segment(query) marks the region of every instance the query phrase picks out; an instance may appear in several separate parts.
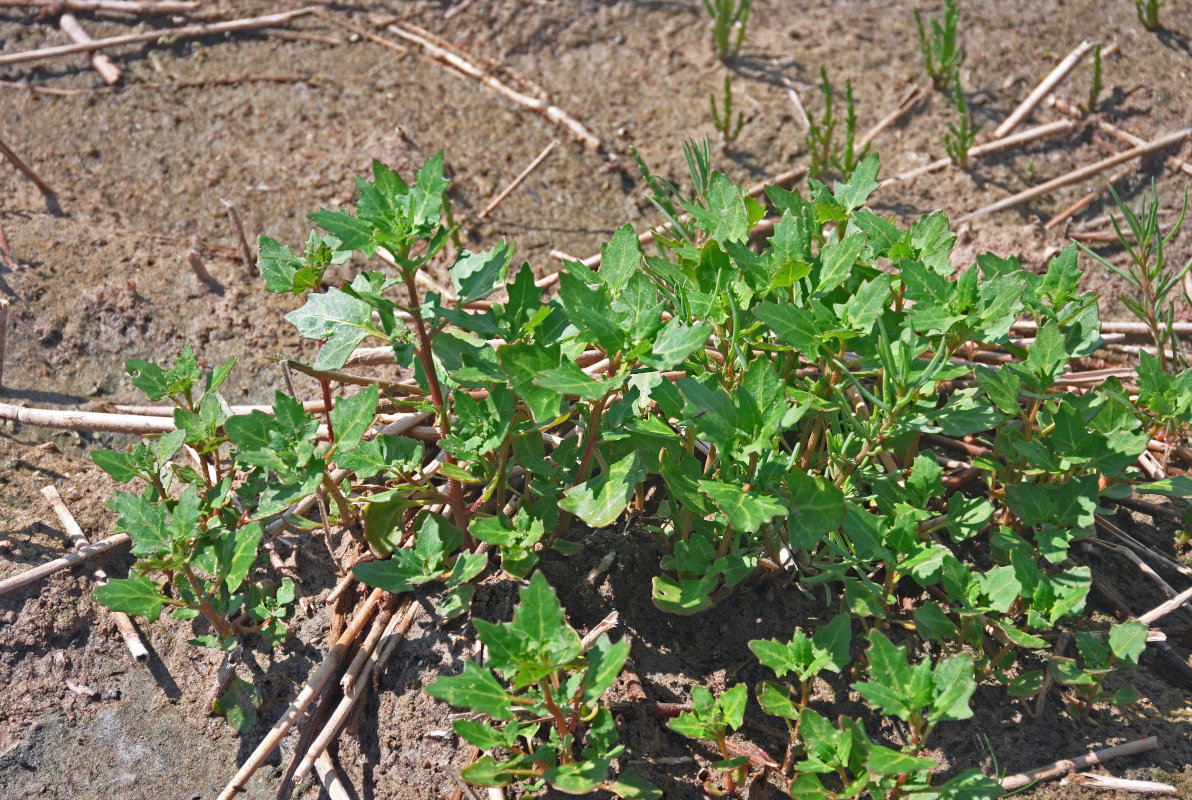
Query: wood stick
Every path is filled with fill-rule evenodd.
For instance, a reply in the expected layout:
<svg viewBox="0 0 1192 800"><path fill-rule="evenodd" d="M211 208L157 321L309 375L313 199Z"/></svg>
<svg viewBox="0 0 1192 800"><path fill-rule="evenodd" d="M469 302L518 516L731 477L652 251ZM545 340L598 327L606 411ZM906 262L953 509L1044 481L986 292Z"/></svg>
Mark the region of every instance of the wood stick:
<svg viewBox="0 0 1192 800"><path fill-rule="evenodd" d="M6 351L7 330L8 326L7 318L9 306L9 301L5 298L0 298L0 391L3 391L3 376Z"/></svg>
<svg viewBox="0 0 1192 800"><path fill-rule="evenodd" d="M1153 609L1138 617L1138 621L1142 622L1148 625L1173 611L1189 601L1192 597L1192 587L1172 597L1163 603Z"/></svg>
<svg viewBox="0 0 1192 800"><path fill-rule="evenodd" d="M573 116L544 100L530 96L516 90L461 56L431 41L413 26L407 23L390 25L387 30L405 40L418 45L435 59L456 69L468 76L477 80L492 91L525 108L543 115L549 120L569 133L587 149L599 153L604 149L601 141Z"/></svg>
<svg viewBox="0 0 1192 800"><path fill-rule="evenodd" d="M121 71L107 56L99 52L89 52L90 61L95 70L108 85L113 85L121 79ZM73 41L77 43L89 43L94 41L84 30L72 13L63 13L59 19L59 25L62 31Z"/></svg>
<svg viewBox="0 0 1192 800"><path fill-rule="evenodd" d="M314 765L316 760L338 735L356 705L365 693L364 688L370 675L383 668L395 650L398 643L405 635L421 607L416 601L409 600L401 614L395 614L386 627L379 646L366 653L363 646L345 676L346 685L343 698L331 715L323 729L311 744L294 774L295 783L301 781Z"/></svg>
<svg viewBox="0 0 1192 800"><path fill-rule="evenodd" d="M994 138L1002 138L1008 134L1033 110L1054 87L1059 84L1078 63L1092 50L1094 45L1087 40L1082 42L1073 50L1053 69L1003 122L993 133Z"/></svg>
<svg viewBox="0 0 1192 800"><path fill-rule="evenodd" d="M0 138L0 154L4 155L15 167L38 187L44 194L53 196L57 193L44 181Z"/></svg>
<svg viewBox="0 0 1192 800"><path fill-rule="evenodd" d="M182 14L197 10L202 6L200 2L183 2L176 0L156 0L152 2L139 0L0 0L0 7L39 8L52 12L62 9L76 12L134 14Z"/></svg>
<svg viewBox="0 0 1192 800"><path fill-rule="evenodd" d="M1150 337L1151 333L1150 327L1145 322L1125 321L1102 321L1101 326L1102 333L1120 333L1132 336ZM1037 331L1037 323L1032 320L1021 320L1013 323L1011 327L1013 331ZM1192 335L1192 322L1175 322L1171 327L1171 331L1177 335Z"/></svg>
<svg viewBox="0 0 1192 800"><path fill-rule="evenodd" d="M230 800L241 792L246 791L246 783L278 746L281 740L334 674L352 642L357 638L373 614L385 590L377 588L373 591L361 606L352 622L338 639L317 671L221 793L218 800Z"/></svg>
<svg viewBox="0 0 1192 800"><path fill-rule="evenodd" d="M540 165L559 143L558 138L551 141L543 151L496 196L489 203L476 217L477 221L482 220L502 202L512 191L516 189L535 168Z"/></svg>
<svg viewBox="0 0 1192 800"><path fill-rule="evenodd" d="M102 408L111 409L111 413L141 416L172 417L176 407L172 406L165 406L111 405L103 404ZM271 415L275 412L271 405L233 405L229 407L233 416L247 415L257 411ZM321 413L326 410L322 400L303 402L302 407L308 413Z"/></svg>
<svg viewBox="0 0 1192 800"><path fill-rule="evenodd" d="M78 549L91 544L55 487L50 485L42 488L41 492L61 522L74 547ZM127 613L118 611L110 611L120 634L134 660L140 662L147 660L149 654L140 636ZM97 585L103 586L108 580L107 572L98 566L92 573Z"/></svg>
<svg viewBox="0 0 1192 800"><path fill-rule="evenodd" d="M1139 552L1147 555L1156 561L1164 564L1182 575L1192 578L1192 568L1147 546L1123 530L1108 519L1099 514L1094 515L1095 524L1115 537L1128 546ZM1177 592L1173 590L1168 593L1173 595Z"/></svg>
<svg viewBox="0 0 1192 800"><path fill-rule="evenodd" d="M1077 770L1101 763L1117 757L1136 754L1156 749L1159 745L1157 738L1153 736L1092 752L1070 759L1061 760L1040 768L1006 777L1000 783L1005 791L1013 791L1037 782L1043 782L1057 779Z"/></svg>
<svg viewBox="0 0 1192 800"><path fill-rule="evenodd" d="M1100 131L1123 142L1132 146L1139 146L1145 144L1145 140L1114 125L1102 118L1098 118L1093 123ZM1050 94L1047 98L1047 104L1074 119L1082 119L1083 115L1080 110L1063 100ZM1174 170L1182 171L1192 176L1192 165L1174 154L1167 158L1167 165Z"/></svg>
<svg viewBox="0 0 1192 800"><path fill-rule="evenodd" d="M234 203L225 199L221 201L225 207L238 243L241 258L247 274L250 278L258 275L256 264L239 215Z"/></svg>
<svg viewBox="0 0 1192 800"><path fill-rule="evenodd" d="M971 147L967 154L967 158L975 158L998 152L1040 139L1072 131L1079 127L1078 123L1065 120L1061 120L1040 125L1001 139L997 139ZM921 175L941 170L952 164L951 158L942 158L925 165L899 174L883 181L882 184L913 179Z"/></svg>
<svg viewBox="0 0 1192 800"><path fill-rule="evenodd" d="M958 224L986 214L1012 207L1049 193L1054 190L1080 181L1126 161L1142 157L1154 152L1180 143L1188 136L1192 129L1185 129L1180 131L1166 135L1143 146L1136 147L1064 175L965 215L954 221Z"/></svg>
<svg viewBox="0 0 1192 800"><path fill-rule="evenodd" d="M6 579L0 582L0 596L24 587L41 580L50 575L74 566L94 557L131 543L131 538L126 534L120 533L77 549L66 555Z"/></svg>
<svg viewBox="0 0 1192 800"><path fill-rule="evenodd" d="M1159 782L1119 778L1091 773L1080 773L1077 779L1072 782L1081 788L1117 791L1121 791L1167 795L1178 795L1177 787Z"/></svg>
<svg viewBox="0 0 1192 800"><path fill-rule="evenodd" d="M324 751L315 762L315 767L320 781L330 800L353 800L345 788L328 754Z"/></svg>
<svg viewBox="0 0 1192 800"><path fill-rule="evenodd" d="M1053 230L1066 222L1096 200L1103 191L1133 172L1132 168L1126 168L1111 175L1101 184L1095 187L1085 195L1051 218L1044 225L1045 229Z"/></svg>
<svg viewBox="0 0 1192 800"><path fill-rule="evenodd" d="M12 420L35 426L61 429L143 434L165 433L175 429L174 420L169 418L50 409L26 408L10 404L0 403L0 420Z"/></svg>
<svg viewBox="0 0 1192 800"><path fill-rule="evenodd" d="M123 45L147 42L173 42L186 38L194 38L217 34L251 30L285 23L296 18L314 13L317 7L306 7L291 11L218 23L188 25L170 29L156 30L97 39L83 44L74 43L9 54L0 56L0 66L42 60L63 55L93 50L97 51Z"/></svg>
<svg viewBox="0 0 1192 800"><path fill-rule="evenodd" d="M784 77L783 82L795 111L794 117L801 129L805 131L810 129L810 121L798 94L792 83L788 79Z"/></svg>

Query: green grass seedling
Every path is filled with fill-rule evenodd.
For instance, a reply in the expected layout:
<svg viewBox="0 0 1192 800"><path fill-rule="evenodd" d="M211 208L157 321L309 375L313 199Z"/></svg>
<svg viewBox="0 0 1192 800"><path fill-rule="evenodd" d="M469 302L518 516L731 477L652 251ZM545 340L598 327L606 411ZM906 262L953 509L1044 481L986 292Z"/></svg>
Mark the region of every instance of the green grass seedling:
<svg viewBox="0 0 1192 800"><path fill-rule="evenodd" d="M1149 31L1155 30L1161 26L1159 18L1159 13L1166 0L1135 0L1136 15L1140 23Z"/></svg>
<svg viewBox="0 0 1192 800"><path fill-rule="evenodd" d="M717 52L722 60L727 60L738 52L744 40L749 16L753 0L704 0L704 5L713 22L713 41Z"/></svg>
<svg viewBox="0 0 1192 800"><path fill-rule="evenodd" d="M945 0L945 11L942 24L935 18L930 19L930 35L918 9L913 11L925 68L935 87L942 91L948 90L964 61L967 54L958 46L957 25L960 13L957 4L957 0Z"/></svg>
<svg viewBox="0 0 1192 800"><path fill-rule="evenodd" d="M743 113L738 112L735 127L732 119L733 103L731 81L730 75L725 75L722 105L723 111L718 108L715 95L709 93L709 100L714 126L720 135L722 146L727 147L739 137L744 122Z"/></svg>
<svg viewBox="0 0 1192 800"><path fill-rule="evenodd" d="M954 79L953 92L954 103L958 116L958 121L954 123L948 123L944 139L946 152L954 165L961 168L966 166L969 152L981 127L973 125L970 110L965 99L958 76Z"/></svg>

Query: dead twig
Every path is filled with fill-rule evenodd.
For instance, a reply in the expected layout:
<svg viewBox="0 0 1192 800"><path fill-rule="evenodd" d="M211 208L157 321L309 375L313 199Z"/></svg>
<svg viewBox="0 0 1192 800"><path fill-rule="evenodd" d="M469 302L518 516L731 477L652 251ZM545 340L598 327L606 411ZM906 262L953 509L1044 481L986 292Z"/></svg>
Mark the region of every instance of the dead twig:
<svg viewBox="0 0 1192 800"><path fill-rule="evenodd" d="M1052 230L1063 224L1090 205L1100 196L1103 191L1132 173L1133 169L1127 168L1110 175L1102 184L1095 187L1085 195L1051 218L1044 225L1045 229Z"/></svg>
<svg viewBox="0 0 1192 800"><path fill-rule="evenodd" d="M1054 87L1058 85L1077 64L1093 49L1094 45L1087 41L1083 41L1072 51L1046 76L1027 97L995 130L993 134L994 138L1002 138L1012 131L1043 99Z"/></svg>
<svg viewBox="0 0 1192 800"><path fill-rule="evenodd" d="M221 201L225 207L239 246L241 259L244 265L247 275L251 278L256 277L258 273L256 265L256 259L252 256L252 251L246 237L242 223L236 207L234 203L225 199Z"/></svg>
<svg viewBox="0 0 1192 800"><path fill-rule="evenodd" d="M1092 752L1070 759L1061 760L1040 768L1006 777L1000 782L1004 791L1013 791L1038 782L1044 782L1057 779L1076 771L1094 765L1103 763L1113 758L1145 752L1158 748L1159 744L1155 736L1138 740Z"/></svg>
<svg viewBox="0 0 1192 800"><path fill-rule="evenodd" d="M73 546L78 550L91 544L55 487L47 486L42 488L41 493L62 524ZM135 661L145 661L148 657L148 652L139 634L136 630L128 614L118 611L111 611L116 626L130 653ZM97 585L101 586L107 582L108 576L102 568L96 568L92 573Z"/></svg>
<svg viewBox="0 0 1192 800"><path fill-rule="evenodd" d="M35 8L51 13L64 9L68 11L90 13L112 13L124 15L147 15L184 14L201 8L201 2L164 0L0 0L0 7Z"/></svg>
<svg viewBox="0 0 1192 800"><path fill-rule="evenodd" d="M88 52L93 67L103 80L109 85L115 85L121 79L121 71L105 54L98 52ZM63 13L59 19L59 25L62 31L73 41L77 43L90 43L94 41L84 30L74 15L70 13Z"/></svg>
<svg viewBox="0 0 1192 800"><path fill-rule="evenodd" d="M1167 795L1179 795L1175 786L1158 782L1120 778L1090 773L1081 773L1072 782L1082 788L1103 790L1132 792Z"/></svg>
<svg viewBox="0 0 1192 800"><path fill-rule="evenodd" d="M540 114L569 133L587 149L593 152L603 152L602 142L574 117L543 99L532 97L514 89L489 73L484 71L462 56L435 43L421 30L409 23L391 25L386 28L389 32L407 41L418 45L433 58L452 67L467 76L479 81L490 90L527 109Z"/></svg>
<svg viewBox="0 0 1192 800"><path fill-rule="evenodd" d="M0 391L3 391L3 376L6 353L7 328L8 324L7 318L9 306L9 301L5 298L0 298Z"/></svg>
<svg viewBox="0 0 1192 800"><path fill-rule="evenodd" d="M976 158L1009 149L1034 141L1072 131L1080 127L1076 122L1061 120L1034 127L1010 136L973 146L967 153L967 158ZM941 170L953 163L950 158L942 158L922 166L904 172L883 181L882 185L894 182L909 180L921 175Z"/></svg>
<svg viewBox="0 0 1192 800"><path fill-rule="evenodd" d="M319 668L285 712L241 767L219 796L219 800L230 800L240 793L246 791L246 783L277 747L281 740L334 674L352 642L358 637L376 609L384 590L378 588L373 591L361 606L351 623L335 643Z"/></svg>
<svg viewBox="0 0 1192 800"><path fill-rule="evenodd" d="M1192 598L1192 587L1172 597L1160 605L1138 617L1138 621L1148 625L1165 616L1186 603Z"/></svg>
<svg viewBox="0 0 1192 800"><path fill-rule="evenodd" d="M797 92L793 85L788 79L784 77L783 82L795 112L794 118L802 130L809 130L810 126L810 121L805 109Z"/></svg>
<svg viewBox="0 0 1192 800"><path fill-rule="evenodd" d="M529 176L532 171L540 165L559 143L558 138L551 141L543 151L497 195L487 205L476 217L477 221L483 220L492 211Z"/></svg>
<svg viewBox="0 0 1192 800"><path fill-rule="evenodd" d="M965 215L956 220L957 224L997 211L1013 207L1068 185L1078 182L1126 161L1139 158L1180 143L1191 133L1192 129L1185 129L1162 137L1149 143L1115 155L1046 182L1030 189L1026 190Z"/></svg>
<svg viewBox="0 0 1192 800"><path fill-rule="evenodd" d="M57 572L70 568L87 560L131 543L130 537L126 534L120 533L77 549L71 553L6 579L0 582L0 596L29 585Z"/></svg>
<svg viewBox="0 0 1192 800"><path fill-rule="evenodd" d="M168 418L50 409L26 408L10 404L0 403L0 420L11 420L35 426L82 431L99 431L121 433L148 434L163 433L175 430L174 419Z"/></svg>
<svg viewBox="0 0 1192 800"><path fill-rule="evenodd" d="M54 190L44 181L0 138L0 154L4 155L15 167L38 187L45 195L56 196Z"/></svg>
<svg viewBox="0 0 1192 800"><path fill-rule="evenodd" d="M353 800L345 788L328 754L324 751L315 762L315 767L320 781L330 800Z"/></svg>
<svg viewBox="0 0 1192 800"><path fill-rule="evenodd" d="M294 779L296 783L308 773L318 757L323 753L339 733L352 711L363 695L369 676L383 668L408 630L421 607L417 602L410 600L401 614L395 614L385 627L383 635L377 638L370 649L367 641L361 648L351 666L345 674L344 696L330 717L320 733L310 745L294 773Z"/></svg>
<svg viewBox="0 0 1192 800"><path fill-rule="evenodd" d="M1099 130L1108 135L1132 146L1140 146L1146 144L1145 140L1116 126L1104 119L1098 117L1093 123ZM1078 108L1051 94L1046 100L1049 105L1064 114L1075 119L1081 119L1083 115ZM1174 154L1167 158L1166 162L1170 168L1192 175L1192 165Z"/></svg>
<svg viewBox="0 0 1192 800"><path fill-rule="evenodd" d="M317 7L306 7L300 9L257 17L207 24L196 24L161 30L156 30L97 39L82 44L78 43L48 47L29 51L0 55L0 66L18 63L26 63L81 52L96 51L124 45L146 42L170 43L181 39L203 37L220 33L227 33L258 29L286 23L296 18L314 13Z"/></svg>

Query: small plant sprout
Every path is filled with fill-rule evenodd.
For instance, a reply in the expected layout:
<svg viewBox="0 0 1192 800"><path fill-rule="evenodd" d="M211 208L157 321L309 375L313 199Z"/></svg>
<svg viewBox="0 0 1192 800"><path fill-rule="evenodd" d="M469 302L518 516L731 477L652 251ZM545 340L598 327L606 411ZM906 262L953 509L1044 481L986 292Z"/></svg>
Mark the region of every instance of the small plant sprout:
<svg viewBox="0 0 1192 800"><path fill-rule="evenodd" d="M930 19L930 35L918 9L913 11L925 68L934 86L942 91L948 90L965 58L965 52L958 47L957 34L957 24L959 17L959 11L956 0L945 0L945 11L942 25L936 18Z"/></svg>
<svg viewBox="0 0 1192 800"><path fill-rule="evenodd" d="M1158 13L1167 0L1135 0L1136 15L1140 23L1149 31L1155 30L1161 26Z"/></svg>
<svg viewBox="0 0 1192 800"><path fill-rule="evenodd" d="M969 152L981 127L972 125L971 113L966 101L957 75L953 87L954 104L958 114L958 122L947 124L947 131L944 136L944 142L946 151L953 164L961 168L966 166Z"/></svg>
<svg viewBox="0 0 1192 800"><path fill-rule="evenodd" d="M732 120L733 103L731 77L726 74L724 79L723 102L722 100L723 113L718 107L715 95L710 92L709 101L715 129L720 133L722 146L726 147L737 139L742 129L744 120L743 113L738 112L735 127Z"/></svg>
<svg viewBox="0 0 1192 800"><path fill-rule="evenodd" d="M715 697L700 684L692 688L692 710L681 714L667 724L677 733L693 738L715 742L723 760L711 763L711 767L724 773L724 789L705 783L705 790L714 795L736 796L737 787L744 785L747 774L748 756L732 756L728 748L726 738L728 731L738 729L743 721L747 697L747 688L745 684L739 684Z"/></svg>
<svg viewBox="0 0 1192 800"><path fill-rule="evenodd" d="M835 138L838 121L834 113L833 90L825 68L821 67L821 87L824 98L824 109L820 119L809 118L809 127L805 139L809 159L808 175L818 180L834 170L844 181L848 181L857 167L870 151L868 143L859 153L855 149L856 117L851 81L846 81L845 97L846 105L845 131L843 145L836 143Z"/></svg>
<svg viewBox="0 0 1192 800"><path fill-rule="evenodd" d="M611 761L622 752L611 711L601 702L606 691L616 680L629 654L629 642L611 643L604 633L584 652L577 632L567 623L554 591L539 572L520 591L520 602L511 622L495 624L475 619L478 639L489 649L488 667L466 661L461 675L442 677L425 689L428 694L474 713L475 718L457 719L452 725L459 737L486 754L461 772L463 778L476 786L501 787L519 779L530 793L549 786L569 794L586 794L603 788L626 798L658 798L661 793L630 771L617 781L606 780ZM493 669L501 674L508 687L495 678ZM508 755L501 761L493 754Z"/></svg>
<svg viewBox="0 0 1192 800"><path fill-rule="evenodd" d="M1143 199L1141 211L1137 214L1123 202L1113 187L1109 188L1116 204L1127 224L1128 234L1123 231L1116 217L1110 217L1119 241L1130 260L1124 268L1120 268L1082 244L1082 250L1123 279L1139 293L1137 297L1123 297L1123 302L1129 311L1147 324L1156 347L1158 363L1161 370L1171 372L1186 366L1179 339L1173 332L1177 290L1192 267L1192 259L1181 267L1169 264L1164 249L1182 227L1188 207L1187 191L1177 220L1165 235L1160 228L1159 217L1160 203L1156 186L1152 183L1152 203Z"/></svg>
<svg viewBox="0 0 1192 800"><path fill-rule="evenodd" d="M1093 111L1096 107L1099 101L1100 95L1103 89L1103 77L1102 48L1099 43L1094 45L1092 59L1092 76L1087 105L1083 110L1087 113Z"/></svg>
<svg viewBox="0 0 1192 800"><path fill-rule="evenodd" d="M744 40L749 16L753 0L704 0L704 6L712 18L713 30L713 39L716 50L722 60L727 60L738 52Z"/></svg>

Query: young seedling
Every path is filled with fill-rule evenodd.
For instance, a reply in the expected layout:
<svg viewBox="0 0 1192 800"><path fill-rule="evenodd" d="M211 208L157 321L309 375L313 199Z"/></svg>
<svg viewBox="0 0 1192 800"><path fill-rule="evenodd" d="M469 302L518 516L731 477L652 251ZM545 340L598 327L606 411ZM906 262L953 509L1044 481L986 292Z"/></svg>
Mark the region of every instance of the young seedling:
<svg viewBox="0 0 1192 800"><path fill-rule="evenodd" d="M738 113L736 123L734 128L732 117L732 96L731 79L729 75L725 75L724 81L723 106L723 113L718 109L715 94L709 94L709 101L714 124L721 137L722 147L727 147L739 137L744 122L743 113Z"/></svg>
<svg viewBox="0 0 1192 800"><path fill-rule="evenodd" d="M858 153L855 148L856 116L851 81L847 81L845 90L846 110L844 141L842 145L835 141L837 121L834 115L833 102L833 90L825 68L821 66L821 86L824 99L824 111L819 119L810 118L805 141L809 156L808 175L819 180L832 169L845 181L849 180L860 163L865 159L869 152L868 144Z"/></svg>
<svg viewBox="0 0 1192 800"><path fill-rule="evenodd" d="M1113 187L1109 188L1116 204L1127 224L1129 236L1123 231L1116 217L1110 217L1119 242L1128 255L1129 263L1122 269L1081 243L1081 250L1122 278L1139 293L1139 297L1123 297L1122 301L1127 309L1146 324L1155 343L1160 369L1173 372L1186 366L1179 338L1172 333L1178 289L1192 267L1192 258L1182 267L1168 263L1165 249L1183 226L1188 206L1187 191L1178 218L1167 234L1162 231L1159 222L1160 203L1156 186L1152 181L1151 203L1143 199L1141 211L1137 214L1123 202Z"/></svg>
<svg viewBox="0 0 1192 800"><path fill-rule="evenodd" d="M748 19L752 5L752 0L704 0L705 8L712 18L713 28L713 42L718 54L722 60L727 60L738 52L744 40Z"/></svg>
<svg viewBox="0 0 1192 800"><path fill-rule="evenodd" d="M964 61L967 54L958 46L957 27L959 12L956 0L945 0L945 11L942 26L939 20L934 18L930 19L930 36L917 8L913 12L925 68L935 87L942 91L948 90Z"/></svg>
<svg viewBox="0 0 1192 800"><path fill-rule="evenodd" d="M584 652L577 632L567 623L555 592L538 572L520 592L520 601L511 622L495 624L475 619L478 639L489 649L488 667L466 661L461 675L442 677L425 689L428 694L475 713L476 718L455 720L452 728L463 739L486 754L460 772L464 779L477 786L501 787L520 780L529 793L548 786L569 794L585 794L604 789L626 798L658 798L662 794L633 773L624 773L618 781L608 781L609 764L623 751L610 710L601 703L604 694L616 680L630 651L627 641L612 644L604 633ZM496 678L493 669L505 679L505 686ZM508 755L500 761L495 754Z"/></svg>
<svg viewBox="0 0 1192 800"><path fill-rule="evenodd" d="M1158 29L1161 25L1159 18L1159 11L1167 0L1135 0L1135 4L1136 14L1139 21L1149 32Z"/></svg>
<svg viewBox="0 0 1192 800"><path fill-rule="evenodd" d="M1092 66L1092 78L1087 103L1083 110L1086 114L1096 109L1103 87L1103 80L1102 49L1099 43L1093 47Z"/></svg>
<svg viewBox="0 0 1192 800"><path fill-rule="evenodd" d="M703 686L697 685L692 688L692 710L681 714L668 723L668 727L678 733L692 738L713 741L722 755L722 760L711 763L712 768L724 773L723 789L711 785L710 781L704 784L705 791L716 796L736 796L737 788L746 784L748 756L731 756L727 746L726 736L728 731L737 729L742 725L747 698L747 686L739 683L716 698Z"/></svg>
<svg viewBox="0 0 1192 800"><path fill-rule="evenodd" d="M1067 704L1074 717L1087 717L1100 694L1105 677L1119 664L1129 668L1137 668L1139 658L1146 646L1147 626L1135 620L1112 626L1105 638L1080 631L1075 637L1077 647L1083 660L1083 669L1072 659L1054 657L1051 662L1052 673L1060 684L1071 687L1076 696ZM1126 685L1117 691L1110 701L1115 704L1129 704L1140 696L1134 686Z"/></svg>
<svg viewBox="0 0 1192 800"><path fill-rule="evenodd" d="M981 127L972 125L971 114L963 93L958 76L954 80L953 89L954 104L958 114L958 120L956 124L948 123L944 138L945 148L953 164L961 168L966 167L969 152Z"/></svg>

